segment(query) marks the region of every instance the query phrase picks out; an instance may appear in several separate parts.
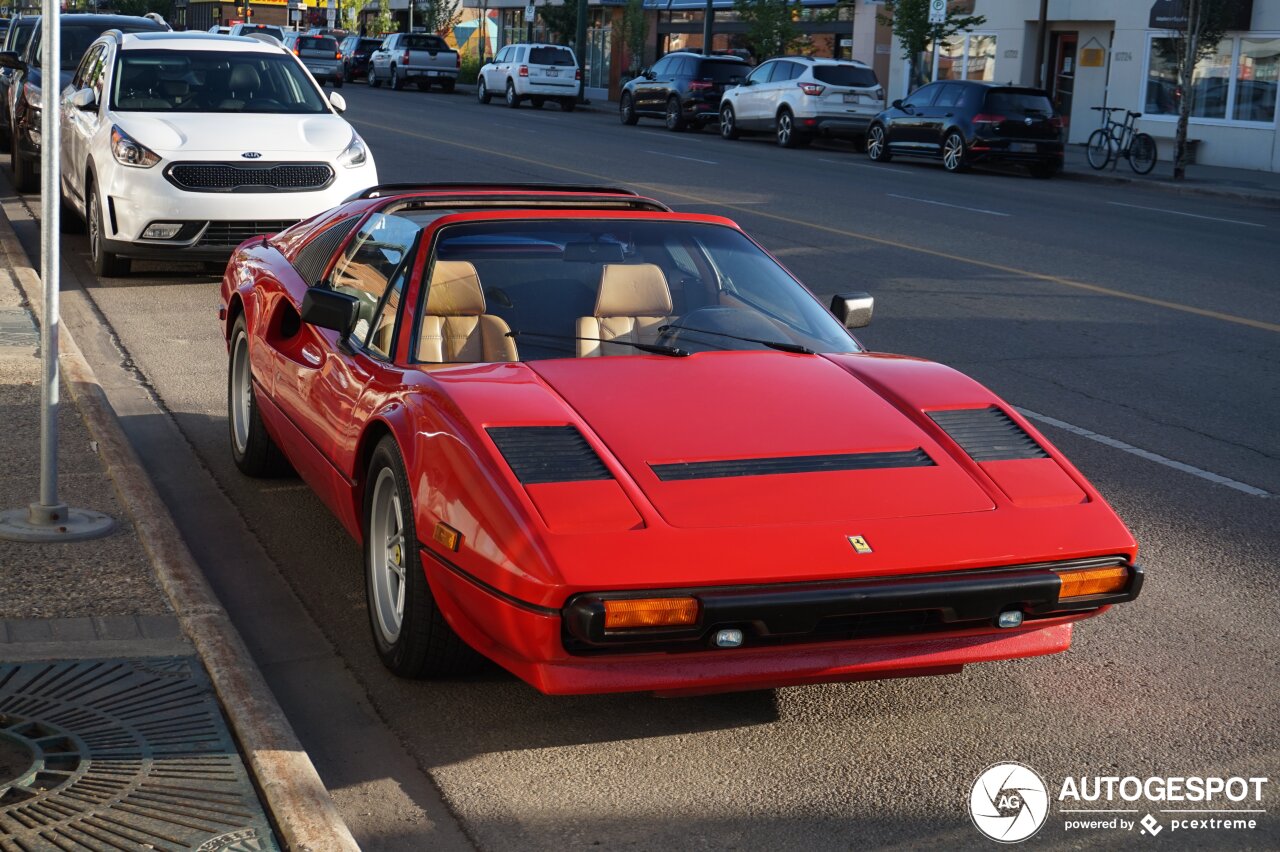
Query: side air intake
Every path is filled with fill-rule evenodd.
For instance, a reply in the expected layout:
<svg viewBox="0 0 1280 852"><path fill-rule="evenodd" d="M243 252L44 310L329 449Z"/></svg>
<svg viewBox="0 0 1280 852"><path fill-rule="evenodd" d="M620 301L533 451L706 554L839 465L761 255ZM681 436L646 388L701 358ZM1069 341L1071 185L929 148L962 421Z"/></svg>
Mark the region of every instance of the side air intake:
<svg viewBox="0 0 1280 852"><path fill-rule="evenodd" d="M1048 453L1026 432L1003 411L994 405L984 408L929 412L930 417L977 462L1048 458Z"/></svg>
<svg viewBox="0 0 1280 852"><path fill-rule="evenodd" d="M513 427L489 427L487 432L520 482L526 485L612 479L610 471L575 426L559 426Z"/></svg>
<svg viewBox="0 0 1280 852"><path fill-rule="evenodd" d="M934 462L922 448L906 451L835 454L658 464L650 465L656 476L663 481L704 479L749 476L808 473L933 466Z"/></svg>

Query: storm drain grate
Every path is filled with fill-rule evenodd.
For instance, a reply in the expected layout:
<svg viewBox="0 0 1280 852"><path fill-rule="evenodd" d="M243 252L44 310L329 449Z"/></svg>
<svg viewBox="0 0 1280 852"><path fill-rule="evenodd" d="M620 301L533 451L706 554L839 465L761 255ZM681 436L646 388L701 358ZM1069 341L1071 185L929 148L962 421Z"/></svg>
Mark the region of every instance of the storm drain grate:
<svg viewBox="0 0 1280 852"><path fill-rule="evenodd" d="M0 665L0 851L9 852L44 850L201 850L227 852L261 852L278 849L265 815L224 722L204 671L189 657Z"/></svg>
<svg viewBox="0 0 1280 852"><path fill-rule="evenodd" d="M39 344L39 334L29 312L25 308L0 308L0 346L25 347L33 347Z"/></svg>

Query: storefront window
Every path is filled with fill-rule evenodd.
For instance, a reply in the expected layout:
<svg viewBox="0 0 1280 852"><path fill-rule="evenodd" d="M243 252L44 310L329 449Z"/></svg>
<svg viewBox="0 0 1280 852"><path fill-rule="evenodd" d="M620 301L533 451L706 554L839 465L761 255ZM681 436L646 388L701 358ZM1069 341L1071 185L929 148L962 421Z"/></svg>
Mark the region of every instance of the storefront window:
<svg viewBox="0 0 1280 852"><path fill-rule="evenodd" d="M1242 38L1238 63L1236 67L1234 119L1244 121L1272 122L1275 117L1277 84L1280 80L1280 38L1264 39Z"/></svg>
<svg viewBox="0 0 1280 852"><path fill-rule="evenodd" d="M961 79L994 81L996 37L992 35L967 34L933 46L925 54L926 68L932 69L932 80L948 80Z"/></svg>
<svg viewBox="0 0 1280 852"><path fill-rule="evenodd" d="M1191 116L1197 118L1254 122L1272 122L1275 118L1275 95L1280 69L1280 38L1227 36L1219 42L1213 55L1198 61L1193 72L1189 93L1191 98ZM1177 116L1182 92L1178 79L1180 40L1161 37L1152 39L1149 56L1144 109L1147 114Z"/></svg>

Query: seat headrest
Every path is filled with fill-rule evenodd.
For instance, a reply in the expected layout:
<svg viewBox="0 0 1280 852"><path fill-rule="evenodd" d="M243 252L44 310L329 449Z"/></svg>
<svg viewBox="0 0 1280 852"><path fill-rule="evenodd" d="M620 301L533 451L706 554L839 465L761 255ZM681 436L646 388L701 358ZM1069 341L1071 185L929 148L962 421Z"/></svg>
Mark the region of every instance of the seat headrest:
<svg viewBox="0 0 1280 852"><path fill-rule="evenodd" d="M238 93L252 93L258 90L261 84L260 76L257 71L252 65L244 64L238 64L233 67L228 84L232 91Z"/></svg>
<svg viewBox="0 0 1280 852"><path fill-rule="evenodd" d="M486 313L486 305L477 270L469 261L456 261L436 260L433 267L428 292L426 314L436 316L477 316Z"/></svg>
<svg viewBox="0 0 1280 852"><path fill-rule="evenodd" d="M646 264L604 264L594 316L599 317L656 316L666 316L672 313L672 299L664 273L657 265Z"/></svg>

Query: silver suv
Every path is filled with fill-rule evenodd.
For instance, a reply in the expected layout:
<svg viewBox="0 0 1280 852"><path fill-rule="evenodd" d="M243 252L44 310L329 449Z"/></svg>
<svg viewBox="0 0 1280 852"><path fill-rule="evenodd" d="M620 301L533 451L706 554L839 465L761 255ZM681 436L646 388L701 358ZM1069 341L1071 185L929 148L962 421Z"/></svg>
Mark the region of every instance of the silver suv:
<svg viewBox="0 0 1280 852"><path fill-rule="evenodd" d="M872 119L883 109L884 92L872 68L861 62L803 57L779 57L759 65L737 86L726 91L720 103L721 136L734 140L744 133L772 132L782 147L795 147L806 144L818 135L860 139L864 137Z"/></svg>

